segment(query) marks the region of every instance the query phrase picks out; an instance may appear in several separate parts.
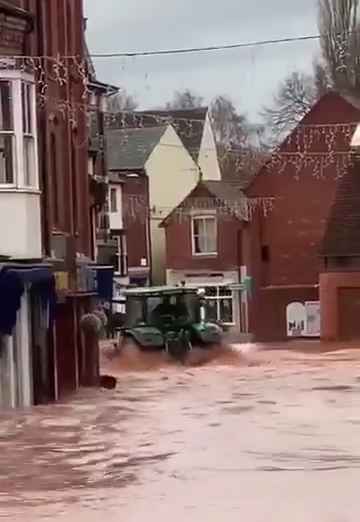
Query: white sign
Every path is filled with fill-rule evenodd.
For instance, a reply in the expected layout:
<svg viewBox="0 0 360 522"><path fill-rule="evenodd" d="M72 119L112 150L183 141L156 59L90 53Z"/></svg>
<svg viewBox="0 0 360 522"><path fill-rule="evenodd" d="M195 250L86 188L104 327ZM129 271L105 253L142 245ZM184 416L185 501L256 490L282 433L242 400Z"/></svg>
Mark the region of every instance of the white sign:
<svg viewBox="0 0 360 522"><path fill-rule="evenodd" d="M300 302L293 302L288 304L286 310L287 332L287 337L299 337L303 336L305 332L306 316L306 310L304 304Z"/></svg>

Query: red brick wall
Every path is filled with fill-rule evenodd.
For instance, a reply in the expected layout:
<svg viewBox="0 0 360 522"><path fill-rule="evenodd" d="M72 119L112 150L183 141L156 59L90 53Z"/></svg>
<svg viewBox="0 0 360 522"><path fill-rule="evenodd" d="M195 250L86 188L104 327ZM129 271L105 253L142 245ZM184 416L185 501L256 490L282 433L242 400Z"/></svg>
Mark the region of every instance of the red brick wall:
<svg viewBox="0 0 360 522"><path fill-rule="evenodd" d="M255 179L248 191L249 196L274 197L274 209L265 217L262 211L244 231L244 252L245 262L254 281L254 289L253 298L250 304L251 330L259 340L276 340L284 338L286 326L285 315L286 305L290 302L317 299L316 295L305 286L318 284L319 278L323 263L319 252L331 206L334 200L339 172L336 164L331 164L322 171L322 179L315 178L311 165L297 173L294 166L287 163L282 173L277 167L263 169ZM304 124L322 124L354 122L360 118L360 112L336 94L329 94L322 99L305 118ZM315 139L310 147L308 137L308 152L325 152L329 158L324 136L319 140ZM349 151L349 144L342 133L338 133L331 148L340 151ZM280 286L303 285L303 289L281 288L265 291L260 288L273 285ZM296 148L296 140L281 146L280 152L294 152ZM268 246L269 261L262 260L262 246ZM285 155L279 157L284 161Z"/></svg>
<svg viewBox="0 0 360 522"><path fill-rule="evenodd" d="M191 221L188 210L191 207L205 209L214 209L216 204L216 200L203 185L198 185L187 198L183 204L186 208L183 213L174 212L172 217L166 223L165 229L166 241L166 267L169 269L194 269L229 270L236 269L241 265L242 245L242 223L229 214L223 213L218 213L218 227L217 231L218 245L218 256L193 256L192 249L192 238Z"/></svg>
<svg viewBox="0 0 360 522"><path fill-rule="evenodd" d="M254 334L256 342L270 342L283 341L287 339L286 320L286 308L288 304L295 301L305 303L305 301L318 301L318 292L317 288L285 288L283 289L260 289L250 302L249 313L249 323L250 331Z"/></svg>
<svg viewBox="0 0 360 522"><path fill-rule="evenodd" d="M259 237L259 245L269 246L269 262L264 264L258 261L262 265L261 278L262 285L317 284L319 271L322 267L322 262L319 256L319 249L323 236L330 208L334 199L339 171L336 164L331 164L323 170L323 179L318 179L314 176L312 167L303 168L297 178L295 167L288 164L280 174L276 168L263 169L248 190L249 195L264 197L274 197L274 208L267 217L263 217L259 226L255 227L253 233ZM303 122L308 124L353 122L359 120L360 112L336 95L330 94L322 99ZM349 150L349 144L344 139L343 135L339 133L333 147L337 150ZM318 142L314 139L314 144L308 148L308 152L329 152L323 140ZM282 148L282 152L296 149L293 143ZM256 256L260 258L261 251L258 251Z"/></svg>
<svg viewBox="0 0 360 522"><path fill-rule="evenodd" d="M148 215L149 217L148 179L144 176L137 178L128 178L123 186L124 227L126 231L128 255L128 263L129 267L139 267L142 258L146 258L150 264L150 252L148 251L147 236L147 228L149 225Z"/></svg>
<svg viewBox="0 0 360 522"><path fill-rule="evenodd" d="M355 289L360 290L360 272L330 272L320 274L320 289L321 311L321 337L325 340L337 340L341 338L341 315L339 295L341 289ZM359 317L353 317L354 324L359 322Z"/></svg>
<svg viewBox="0 0 360 522"><path fill-rule="evenodd" d="M43 194L43 229L46 249L49 249L49 236L55 230L75 238L77 251L88 255L91 254L91 246L87 152L87 142L88 136L85 109L86 100L82 96L84 92L78 69L67 63L67 85L61 86L47 76L47 107L39 112L40 171ZM84 56L83 37L83 0L61 0L48 2L32 0L28 3L35 16L35 28L28 44L34 55L75 55ZM71 100L72 107L76 108L74 115L75 126L72 124L69 111L61 112L58 104ZM50 142L54 136L56 155L51 151Z"/></svg>
<svg viewBox="0 0 360 522"><path fill-rule="evenodd" d="M168 269L199 269L222 270L229 270L238 268L240 264L239 256L241 231L241 223L235 219L227 219L218 221L218 255L206 257L193 256L192 251L191 224L191 218L185 217L180 220L174 219L166 228L166 249L167 261L166 265Z"/></svg>

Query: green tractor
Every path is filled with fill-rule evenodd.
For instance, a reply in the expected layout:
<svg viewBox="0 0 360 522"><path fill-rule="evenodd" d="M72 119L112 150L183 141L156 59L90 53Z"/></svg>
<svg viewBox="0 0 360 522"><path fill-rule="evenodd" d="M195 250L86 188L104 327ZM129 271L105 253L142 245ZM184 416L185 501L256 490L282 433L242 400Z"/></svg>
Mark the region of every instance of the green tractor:
<svg viewBox="0 0 360 522"><path fill-rule="evenodd" d="M125 292L126 300L126 314L125 325L121 330L120 351L123 346L135 345L142 351L166 351L169 355L178 360L184 362L188 354L194 346L205 349L221 343L223 335L223 329L217 324L206 321L205 300L202 292L192 288L174 286L176 287L151 287L130 289Z"/></svg>

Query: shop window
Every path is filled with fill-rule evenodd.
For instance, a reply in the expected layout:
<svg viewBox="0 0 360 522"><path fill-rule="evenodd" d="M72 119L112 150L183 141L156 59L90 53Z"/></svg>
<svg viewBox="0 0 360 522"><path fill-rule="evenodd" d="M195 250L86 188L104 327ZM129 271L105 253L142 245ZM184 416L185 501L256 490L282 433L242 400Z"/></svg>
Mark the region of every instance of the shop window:
<svg viewBox="0 0 360 522"><path fill-rule="evenodd" d="M223 286L210 286L205 288L205 296L207 307L207 320L212 321L221 322L225 324L234 324L233 301L233 292L229 287Z"/></svg>

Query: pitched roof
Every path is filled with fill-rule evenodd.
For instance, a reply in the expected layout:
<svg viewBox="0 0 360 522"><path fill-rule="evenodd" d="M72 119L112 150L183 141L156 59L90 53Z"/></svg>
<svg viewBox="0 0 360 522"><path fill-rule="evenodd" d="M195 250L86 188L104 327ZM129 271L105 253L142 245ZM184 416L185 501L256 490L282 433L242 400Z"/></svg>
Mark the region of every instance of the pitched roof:
<svg viewBox="0 0 360 522"><path fill-rule="evenodd" d="M329 91L319 98L303 117L300 122L296 125L276 148L275 150L270 153L268 158L253 177L248 188L250 189L256 181L257 177L261 174L265 172L266 168L270 165L275 154L286 152L290 147L290 151L294 148L291 144L295 142L293 138L302 126L314 123L313 118L314 113L324 101L330 101L333 106L338 100L343 102L341 109L335 110L317 117L315 124L320 125L324 123L331 125L345 123L342 120L342 111L350 108L353 113L351 116L355 121L360 118L360 98L352 94L334 91ZM323 136L322 139L326 140Z"/></svg>
<svg viewBox="0 0 360 522"><path fill-rule="evenodd" d="M177 210L188 208L193 208L193 200L197 198L196 193L199 188L204 187L209 195L216 199L219 202L223 204L223 208L225 208L236 217L241 220L248 220L248 213L247 198L239 185L235 183L230 183L219 180L205 181L200 180L195 187L183 200L176 208L172 210L168 216L161 222L160 227L165 227ZM205 199L202 195L201 197Z"/></svg>
<svg viewBox="0 0 360 522"><path fill-rule="evenodd" d="M347 256L360 255L360 157L356 155L343 177L340 179L334 203L330 212L327 226L323 240L321 254L325 257L343 257Z"/></svg>
<svg viewBox="0 0 360 522"><path fill-rule="evenodd" d="M196 162L198 160L203 134L206 118L208 111L208 107L201 107L197 108L184 110L157 110L143 111L144 115L152 114L161 118L168 119L177 132L185 147Z"/></svg>
<svg viewBox="0 0 360 522"><path fill-rule="evenodd" d="M203 107L186 110L159 110L137 111L126 113L122 112L113 114L110 124L112 129L129 128L146 127L144 128L162 126L170 123L174 128L179 136L184 146L188 151L194 160L198 160L208 108Z"/></svg>
<svg viewBox="0 0 360 522"><path fill-rule="evenodd" d="M123 170L140 169L144 168L149 157L163 135L167 127L164 126L128 129L115 129L106 131L105 137L106 143L108 170Z"/></svg>
<svg viewBox="0 0 360 522"><path fill-rule="evenodd" d="M340 96L351 105L355 108L355 109L360 110L360 98L353 94L341 93L339 93L339 97Z"/></svg>
<svg viewBox="0 0 360 522"><path fill-rule="evenodd" d="M225 203L228 202L235 202L240 200L244 195L241 184L234 182L234 183L217 180L207 180L201 182L213 196Z"/></svg>

